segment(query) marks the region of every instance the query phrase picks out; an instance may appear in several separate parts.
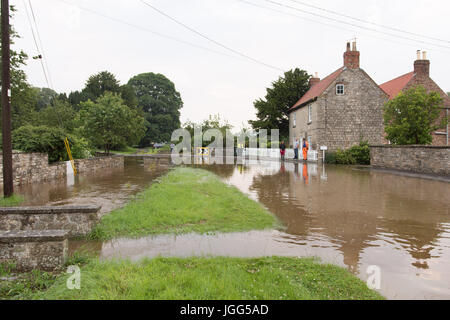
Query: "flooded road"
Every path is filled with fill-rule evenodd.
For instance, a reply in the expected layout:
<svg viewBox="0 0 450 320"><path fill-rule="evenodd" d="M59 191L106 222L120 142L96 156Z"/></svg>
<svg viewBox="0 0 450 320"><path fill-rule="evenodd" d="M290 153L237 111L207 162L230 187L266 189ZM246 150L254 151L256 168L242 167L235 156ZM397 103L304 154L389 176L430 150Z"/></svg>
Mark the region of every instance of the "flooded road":
<svg viewBox="0 0 450 320"><path fill-rule="evenodd" d="M65 179L48 182L24 185L15 187L15 193L25 196L25 202L22 206L33 206L48 205L52 206L69 205L101 205L101 214L104 214L116 208L123 206L130 198L150 185L152 181L162 175L168 170L168 166L158 166L158 168L149 164L144 164L143 158L125 157L125 164L124 168L112 168L104 169L93 174L81 174L76 176L72 185L68 185L67 180Z"/></svg>
<svg viewBox="0 0 450 320"><path fill-rule="evenodd" d="M248 160L242 165L195 165L211 171L264 205L281 220L286 227L283 231L255 231L251 232L209 235L172 235L132 239L119 239L102 243L88 244L104 259L124 257L135 261L145 257L168 256L186 257L191 256L220 256L255 257L275 255L286 256L316 256L327 262L345 267L364 281L368 278L368 267L374 265L379 267L381 272L381 284L380 293L391 299L450 299L450 183L354 167L308 165L267 161ZM72 242L72 251L81 244Z"/></svg>
<svg viewBox="0 0 450 320"><path fill-rule="evenodd" d="M282 221L287 229L280 231L273 230L210 235L172 235L134 239L118 239L103 243L70 241L70 251L76 250L82 245L97 253L103 259L119 257L137 260L146 257L167 256L225 256L254 257L275 255L286 256L318 256L325 262L332 263L345 267L364 281L368 278L367 270L370 265L379 266L381 273L381 294L390 299L450 299L450 183L354 167L308 165L256 160L248 160L241 164L214 164L194 165L215 173L266 207ZM145 163L141 158L126 158L125 168L108 170L94 176L78 176L73 186L67 186L66 181L22 187L16 190L25 196L29 205L101 204L103 213L119 207L167 171L168 167Z"/></svg>

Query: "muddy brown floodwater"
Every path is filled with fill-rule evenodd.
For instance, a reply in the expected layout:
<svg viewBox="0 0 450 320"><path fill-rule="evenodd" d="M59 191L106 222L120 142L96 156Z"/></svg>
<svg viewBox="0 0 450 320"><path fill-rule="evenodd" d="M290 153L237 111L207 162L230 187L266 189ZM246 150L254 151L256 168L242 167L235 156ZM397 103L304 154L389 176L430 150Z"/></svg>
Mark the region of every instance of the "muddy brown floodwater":
<svg viewBox="0 0 450 320"><path fill-rule="evenodd" d="M125 157L125 168L108 168L92 174L81 174L76 176L73 184L69 185L65 179L42 183L31 184L15 187L15 192L25 197L25 201L22 205L27 206L52 205L50 206L69 205L84 205L88 204L101 205L101 214L104 214L116 208L123 206L130 198L150 185L152 181L162 175L168 170L168 166L160 166L156 167L150 164L144 165L143 158Z"/></svg>
<svg viewBox="0 0 450 320"><path fill-rule="evenodd" d="M379 292L389 299L450 299L450 182L426 179L356 167L308 165L257 160L247 160L243 164L225 165L219 164L195 165L215 173L266 207L282 221L286 229L210 235L170 235L132 239L118 239L102 243L70 242L71 251L83 246L98 253L101 259L126 258L137 260L145 257L166 256L225 256L254 257L275 255L288 256L316 256L327 262L343 266L363 280L368 279L368 266L378 266L381 273L381 287ZM29 205L48 204L52 205L97 203L102 204L104 212L121 205L157 177L166 172L167 168L144 165L142 159L132 158L126 161L125 169L106 171L99 175L88 177L79 177L73 186L52 183L23 188L18 192L26 195Z"/></svg>

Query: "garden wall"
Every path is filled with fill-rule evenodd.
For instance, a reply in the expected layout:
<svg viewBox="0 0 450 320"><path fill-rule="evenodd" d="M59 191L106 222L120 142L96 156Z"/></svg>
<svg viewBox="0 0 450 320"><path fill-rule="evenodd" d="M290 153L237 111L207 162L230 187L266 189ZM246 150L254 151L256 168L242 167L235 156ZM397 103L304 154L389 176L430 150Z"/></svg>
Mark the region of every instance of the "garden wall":
<svg viewBox="0 0 450 320"><path fill-rule="evenodd" d="M100 218L98 213L101 207L97 206L92 206L88 206L34 207L18 207L0 208L0 230L9 231L26 231L63 230L68 231L68 237L75 237L87 235L98 222Z"/></svg>
<svg viewBox="0 0 450 320"><path fill-rule="evenodd" d="M403 146L381 145L379 146L370 146L371 164L374 167L401 170L414 172L418 173L433 174L445 176L450 176L450 147L446 146L435 146L413 145Z"/></svg>
<svg viewBox="0 0 450 320"><path fill-rule="evenodd" d="M79 159L75 160L75 165L78 173L88 173L101 170L107 168L124 168L124 156L116 155L111 156L98 157L87 159Z"/></svg>
<svg viewBox="0 0 450 320"><path fill-rule="evenodd" d="M67 176L66 162L60 162L52 164L48 164L48 155L41 153L27 153L13 151L13 176L14 184L17 185L40 182L64 178ZM120 167L124 166L124 156L109 156L107 157L100 157L96 158L75 160L76 167L79 173L88 172L92 172L106 168ZM0 173L3 171L3 163L2 154L0 154ZM3 175L0 174L0 185L3 181Z"/></svg>

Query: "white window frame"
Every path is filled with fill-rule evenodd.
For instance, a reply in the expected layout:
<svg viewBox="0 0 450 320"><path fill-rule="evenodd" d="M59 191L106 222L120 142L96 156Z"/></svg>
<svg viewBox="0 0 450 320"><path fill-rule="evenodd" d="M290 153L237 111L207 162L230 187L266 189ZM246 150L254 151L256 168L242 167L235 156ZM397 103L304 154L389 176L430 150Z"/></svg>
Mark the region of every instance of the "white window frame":
<svg viewBox="0 0 450 320"><path fill-rule="evenodd" d="M344 95L345 93L345 88L344 84L337 84L336 87L336 95ZM340 91L340 88L342 88L342 93L338 92Z"/></svg>
<svg viewBox="0 0 450 320"><path fill-rule="evenodd" d="M296 112L294 112L293 117L293 128L297 127L296 126Z"/></svg>
<svg viewBox="0 0 450 320"><path fill-rule="evenodd" d="M312 105L308 105L308 111L307 109L308 117L308 123L309 125L312 121Z"/></svg>

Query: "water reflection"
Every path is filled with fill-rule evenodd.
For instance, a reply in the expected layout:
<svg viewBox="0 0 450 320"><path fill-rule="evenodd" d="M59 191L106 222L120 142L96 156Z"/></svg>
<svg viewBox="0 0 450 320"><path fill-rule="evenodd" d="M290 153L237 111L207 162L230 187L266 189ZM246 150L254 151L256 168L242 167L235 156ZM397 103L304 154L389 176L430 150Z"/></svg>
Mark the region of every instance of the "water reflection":
<svg viewBox="0 0 450 320"><path fill-rule="evenodd" d="M252 160L243 165L227 166L208 165L203 167L216 173L264 205L280 219L287 227L286 233L295 236L295 243L310 243L320 241L319 247L336 250L349 270L365 278L365 266L373 264L380 266L385 276L393 283L404 277L410 285L402 283L400 291L408 297L435 297L437 288L439 288L437 296L450 298L450 246L449 183L423 179L370 170L366 168L354 168L335 166L319 166L315 164L304 164L284 163ZM384 281L384 292L394 298L398 290ZM423 292L413 290L419 288L435 277L441 279Z"/></svg>

